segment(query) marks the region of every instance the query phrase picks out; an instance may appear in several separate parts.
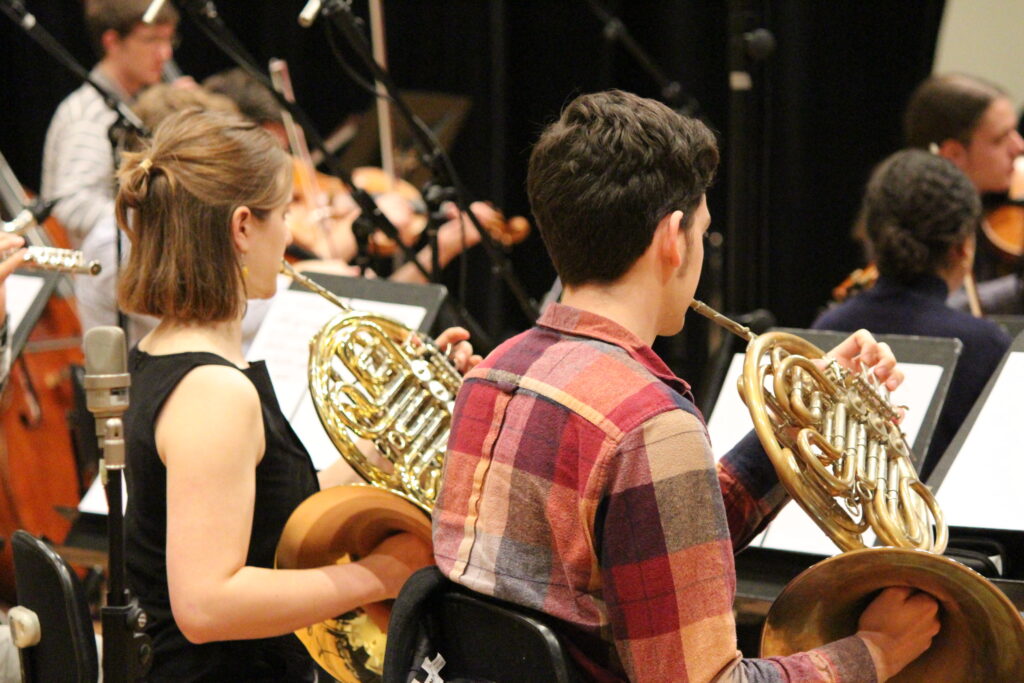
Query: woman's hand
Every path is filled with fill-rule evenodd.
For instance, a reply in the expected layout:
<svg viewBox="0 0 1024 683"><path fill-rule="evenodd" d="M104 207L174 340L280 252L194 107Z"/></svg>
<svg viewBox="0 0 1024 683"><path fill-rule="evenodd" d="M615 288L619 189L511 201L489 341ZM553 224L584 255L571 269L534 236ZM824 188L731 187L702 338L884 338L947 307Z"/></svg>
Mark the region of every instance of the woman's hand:
<svg viewBox="0 0 1024 683"><path fill-rule="evenodd" d="M358 562L374 574L384 587L385 598L390 599L396 597L402 586L412 573L434 563L431 544L410 533L403 532L387 538L365 557Z"/></svg>
<svg viewBox="0 0 1024 683"><path fill-rule="evenodd" d="M443 350L461 374L466 374L482 360L481 356L473 353L473 349L468 340L470 336L469 332L461 327L453 327L445 330L437 337L435 341L438 347Z"/></svg>

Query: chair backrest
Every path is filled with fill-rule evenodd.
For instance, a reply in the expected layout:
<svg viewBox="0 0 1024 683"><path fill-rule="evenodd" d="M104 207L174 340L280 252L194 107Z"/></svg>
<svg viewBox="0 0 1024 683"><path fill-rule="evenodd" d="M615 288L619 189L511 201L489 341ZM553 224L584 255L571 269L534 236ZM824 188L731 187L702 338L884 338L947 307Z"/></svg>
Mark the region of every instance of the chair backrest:
<svg viewBox="0 0 1024 683"><path fill-rule="evenodd" d="M21 651L27 682L84 683L95 683L100 675L95 636L86 598L80 581L64 560L43 541L22 530L13 533L12 539L18 604L34 611L39 618L41 637L39 644Z"/></svg>
<svg viewBox="0 0 1024 683"><path fill-rule="evenodd" d="M403 587L393 606L388 632L383 679L384 683L408 683L412 681L545 681L568 683L577 680L575 666L556 635L539 616L519 607L468 590L448 580L434 566L417 571ZM440 678L431 678L431 671L435 671Z"/></svg>

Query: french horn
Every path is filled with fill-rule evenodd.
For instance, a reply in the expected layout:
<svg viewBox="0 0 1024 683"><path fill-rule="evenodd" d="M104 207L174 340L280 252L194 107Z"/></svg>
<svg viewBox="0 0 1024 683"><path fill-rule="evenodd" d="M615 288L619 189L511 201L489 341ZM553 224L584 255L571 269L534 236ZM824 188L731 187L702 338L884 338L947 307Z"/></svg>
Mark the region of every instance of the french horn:
<svg viewBox="0 0 1024 683"><path fill-rule="evenodd" d="M932 595L940 604L941 629L928 650L890 681L1020 681L1024 667L1024 620L1008 597L981 575L943 555L948 533L941 511L930 490L918 480L905 439L897 423L897 411L869 371L851 372L826 359L824 352L800 337L779 331L758 335L696 300L690 308L748 342L739 389L760 440L786 490L843 552L812 566L789 583L771 606L762 635L761 656L782 656L808 650L856 633L859 615L878 591L889 586L908 586ZM866 547L863 535L870 527L884 547Z"/></svg>
<svg viewBox="0 0 1024 683"><path fill-rule="evenodd" d="M276 565L280 568L306 568L351 561L370 552L384 538L399 531L412 532L429 544L431 540L430 513L437 494L455 396L463 380L444 352L431 341L386 316L352 310L338 296L284 264L281 268L295 280L336 304L342 311L321 328L310 342L309 387L320 421L340 454L368 484L330 487L310 497L291 514L277 546ZM317 663L337 679L346 683L381 680L386 636L387 607L370 605L295 632Z"/></svg>

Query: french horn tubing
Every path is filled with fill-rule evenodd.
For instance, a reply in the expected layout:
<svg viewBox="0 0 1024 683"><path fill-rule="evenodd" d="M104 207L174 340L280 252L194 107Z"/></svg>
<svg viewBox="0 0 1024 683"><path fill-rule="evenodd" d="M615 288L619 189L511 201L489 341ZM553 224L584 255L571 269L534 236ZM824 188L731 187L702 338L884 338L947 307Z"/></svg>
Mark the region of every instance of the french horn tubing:
<svg viewBox="0 0 1024 683"><path fill-rule="evenodd" d="M436 498L455 396L463 380L443 351L431 341L388 317L353 310L337 296L284 263L281 268L298 282L336 304L343 311L326 323L310 342L309 387L320 420L342 457L366 480L367 485L334 486L310 497L295 510L284 527L276 552L276 565L281 568L307 568L354 560L370 552L384 538L399 531L412 532L428 543L432 542L429 515ZM375 603L295 632L317 663L337 679L346 683L380 680L383 666L388 608Z"/></svg>
<svg viewBox="0 0 1024 683"><path fill-rule="evenodd" d="M890 681L1019 681L1024 670L1024 620L1011 601L987 579L942 554L948 537L942 513L931 491L918 480L905 439L896 422L897 412L870 371L850 372L811 343L793 334L774 332L758 335L696 300L690 308L748 342L739 389L761 442L788 493L843 552L806 570L787 585L771 606L762 635L761 656L782 656L811 649L855 633L861 612L881 588L904 585L929 593L940 602L941 629L928 650ZM863 533L870 528L884 547L865 547Z"/></svg>

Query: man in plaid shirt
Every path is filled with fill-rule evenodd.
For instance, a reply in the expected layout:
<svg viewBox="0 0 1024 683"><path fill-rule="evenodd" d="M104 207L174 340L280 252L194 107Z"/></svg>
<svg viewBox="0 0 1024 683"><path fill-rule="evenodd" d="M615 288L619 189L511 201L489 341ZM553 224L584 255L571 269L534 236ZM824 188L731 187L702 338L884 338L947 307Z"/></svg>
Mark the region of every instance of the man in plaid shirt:
<svg viewBox="0 0 1024 683"><path fill-rule="evenodd" d="M578 97L542 135L531 156L528 186L533 211L565 290L562 303L549 305L535 327L502 345L468 375L457 400L441 490L433 515L435 560L444 575L468 588L550 614L587 679L601 680L668 681L885 680L926 650L938 628L936 601L901 587L886 590L864 611L857 634L806 653L763 660L740 658L732 610L736 582L733 555L767 523L786 499L768 459L750 435L715 466L702 417L685 384L649 348L656 335L678 333L700 277L703 238L710 221L704 196L719 159L714 137L705 126L652 101L615 91ZM862 330L831 352L842 362L865 361L893 389L903 378L890 351Z"/></svg>

